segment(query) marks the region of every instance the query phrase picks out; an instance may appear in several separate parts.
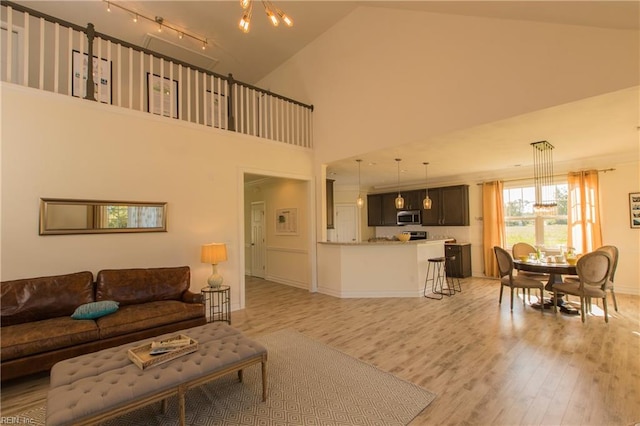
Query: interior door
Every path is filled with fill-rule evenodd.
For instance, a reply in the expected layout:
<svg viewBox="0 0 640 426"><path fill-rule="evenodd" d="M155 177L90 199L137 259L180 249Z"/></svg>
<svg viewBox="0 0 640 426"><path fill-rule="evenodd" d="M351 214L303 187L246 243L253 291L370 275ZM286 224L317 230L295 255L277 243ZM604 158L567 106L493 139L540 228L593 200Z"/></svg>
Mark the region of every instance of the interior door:
<svg viewBox="0 0 640 426"><path fill-rule="evenodd" d="M359 240L357 221L357 207L354 205L335 205L335 221L336 237L338 242L354 242Z"/></svg>
<svg viewBox="0 0 640 426"><path fill-rule="evenodd" d="M266 250L265 231L266 227L265 218L265 206L264 202L251 202L251 275L255 277L265 278L266 266Z"/></svg>

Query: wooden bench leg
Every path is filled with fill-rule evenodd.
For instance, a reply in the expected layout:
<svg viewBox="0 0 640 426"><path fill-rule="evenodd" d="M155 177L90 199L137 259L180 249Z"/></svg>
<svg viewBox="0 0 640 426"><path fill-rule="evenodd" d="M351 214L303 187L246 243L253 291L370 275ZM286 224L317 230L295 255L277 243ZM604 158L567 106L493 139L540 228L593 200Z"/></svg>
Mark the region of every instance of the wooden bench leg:
<svg viewBox="0 0 640 426"><path fill-rule="evenodd" d="M261 363L262 369L262 401L266 403L267 397L267 383L266 366L266 362L264 359Z"/></svg>
<svg viewBox="0 0 640 426"><path fill-rule="evenodd" d="M239 382L243 382L243 370L241 369L239 370L238 371L238 376Z"/></svg>
<svg viewBox="0 0 640 426"><path fill-rule="evenodd" d="M162 414L166 414L167 413L168 405L168 399L166 398L161 401L161 410Z"/></svg>
<svg viewBox="0 0 640 426"><path fill-rule="evenodd" d="M185 426L186 424L186 414L185 399L185 395L187 387L183 385L182 385L178 387L178 392L179 414L179 422L180 426Z"/></svg>

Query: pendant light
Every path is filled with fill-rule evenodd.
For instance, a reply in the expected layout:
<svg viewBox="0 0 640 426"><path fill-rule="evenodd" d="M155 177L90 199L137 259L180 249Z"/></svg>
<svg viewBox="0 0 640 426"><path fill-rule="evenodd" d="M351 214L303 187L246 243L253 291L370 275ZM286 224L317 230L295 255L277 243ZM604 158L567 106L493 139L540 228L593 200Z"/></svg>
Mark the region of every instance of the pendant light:
<svg viewBox="0 0 640 426"><path fill-rule="evenodd" d="M428 184L427 173L427 167L429 163L427 162L423 162L423 163L425 167L425 181L426 195L423 201L423 209L427 210L431 209L432 205L432 200L429 198L428 193L428 189L427 182Z"/></svg>
<svg viewBox="0 0 640 426"><path fill-rule="evenodd" d="M395 205L396 209L403 209L404 207L404 199L401 195L400 190L400 163L401 159L397 158L394 160L397 162L398 178L398 195L395 199Z"/></svg>
<svg viewBox="0 0 640 426"><path fill-rule="evenodd" d="M531 143L533 150L535 196L534 211L536 215L542 216L555 214L557 203L555 199L555 187L553 184L553 161L552 152L554 148L547 140Z"/></svg>
<svg viewBox="0 0 640 426"><path fill-rule="evenodd" d="M364 205L364 200L361 194L361 159L357 159L356 161L358 164L358 190L359 194L357 199L356 202L357 207L361 209Z"/></svg>

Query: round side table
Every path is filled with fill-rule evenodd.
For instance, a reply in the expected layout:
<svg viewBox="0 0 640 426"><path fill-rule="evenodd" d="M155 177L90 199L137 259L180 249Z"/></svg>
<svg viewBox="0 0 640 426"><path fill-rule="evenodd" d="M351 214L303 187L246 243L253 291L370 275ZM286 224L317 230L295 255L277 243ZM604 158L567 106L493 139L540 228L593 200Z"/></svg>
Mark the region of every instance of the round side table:
<svg viewBox="0 0 640 426"><path fill-rule="evenodd" d="M208 322L224 321L231 325L230 306L230 287L226 285L223 285L218 288L213 288L208 286L201 289L201 292L204 298L205 304L205 308L208 312L207 319Z"/></svg>

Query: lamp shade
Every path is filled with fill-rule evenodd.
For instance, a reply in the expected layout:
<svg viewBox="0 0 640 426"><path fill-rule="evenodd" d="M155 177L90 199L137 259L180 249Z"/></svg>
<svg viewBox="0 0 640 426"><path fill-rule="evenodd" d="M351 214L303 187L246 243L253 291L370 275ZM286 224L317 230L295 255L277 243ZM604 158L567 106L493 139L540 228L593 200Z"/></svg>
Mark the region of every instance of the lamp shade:
<svg viewBox="0 0 640 426"><path fill-rule="evenodd" d="M202 245L201 250L201 262L206 263L213 264L217 264L224 261L227 261L227 253L226 244L222 243L212 243L208 244Z"/></svg>

